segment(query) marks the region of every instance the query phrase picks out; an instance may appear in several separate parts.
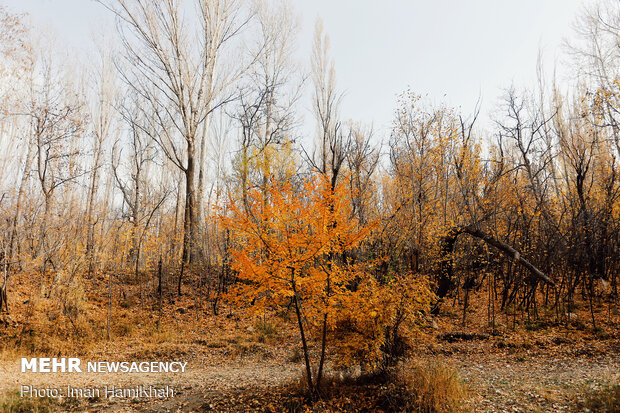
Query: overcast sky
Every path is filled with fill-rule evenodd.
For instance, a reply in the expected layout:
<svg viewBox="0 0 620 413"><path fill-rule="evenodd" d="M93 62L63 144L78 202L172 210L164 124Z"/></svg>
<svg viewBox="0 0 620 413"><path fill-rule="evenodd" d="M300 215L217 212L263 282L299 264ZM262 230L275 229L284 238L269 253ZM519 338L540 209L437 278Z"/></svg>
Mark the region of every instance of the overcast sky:
<svg viewBox="0 0 620 413"><path fill-rule="evenodd" d="M542 49L549 72L555 63L562 69L561 50L562 39L571 35L571 25L584 4L591 0L424 0L291 0L302 22L299 43L300 55L309 58L315 19L320 16L331 39L332 55L335 59L339 88L345 92L342 110L343 117L374 123L375 128L385 133L391 121L397 94L410 87L415 92L428 95L434 103L445 102L452 106L459 107L466 113L471 112L480 95L483 103L483 124L487 123L488 113L497 103L503 89L513 84L519 88L534 83L538 52ZM10 10L30 13L34 25L44 28L52 27L62 43L72 47L87 48L98 27L109 18L109 13L93 0L3 0Z"/></svg>

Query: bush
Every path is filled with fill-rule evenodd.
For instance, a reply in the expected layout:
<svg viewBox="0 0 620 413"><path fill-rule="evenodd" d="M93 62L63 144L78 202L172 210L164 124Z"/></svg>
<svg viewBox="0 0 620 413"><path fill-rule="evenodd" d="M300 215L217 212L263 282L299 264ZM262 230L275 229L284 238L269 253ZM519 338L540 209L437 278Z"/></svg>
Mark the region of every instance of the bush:
<svg viewBox="0 0 620 413"><path fill-rule="evenodd" d="M430 304L433 296L426 280L418 280L411 277L395 277L392 281L384 285L371 278L359 284L356 292L348 295L347 300L341 308L336 317L336 326L333 333L334 341L334 351L337 356L337 363L340 368L348 368L358 365L366 372L378 374L390 370L400 361L407 357L415 342L420 343L427 336L421 327L428 322L427 315L430 310Z"/></svg>

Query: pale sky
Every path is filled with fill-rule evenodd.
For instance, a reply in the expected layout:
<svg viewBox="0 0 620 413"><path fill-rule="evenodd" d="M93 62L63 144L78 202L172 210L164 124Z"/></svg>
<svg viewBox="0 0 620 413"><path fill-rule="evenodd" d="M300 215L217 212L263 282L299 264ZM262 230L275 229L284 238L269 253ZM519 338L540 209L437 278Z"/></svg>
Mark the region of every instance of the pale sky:
<svg viewBox="0 0 620 413"><path fill-rule="evenodd" d="M503 89L513 84L517 87L532 85L535 80L536 63L539 50L544 54L549 74L556 63L562 76L562 39L572 34L571 25L584 4L596 0L424 0L291 0L301 20L299 55L309 61L315 20L320 15L331 40L331 51L335 61L339 88L345 92L342 109L343 118L350 118L374 125L385 137L396 105L396 95L410 87L415 92L428 95L431 101L462 108L464 113L471 112L478 98L482 98L482 124L488 123L488 113L497 103ZM109 12L92 0L1 0L11 11L29 13L37 27L53 27L61 43L70 47L87 48L101 23L110 20Z"/></svg>

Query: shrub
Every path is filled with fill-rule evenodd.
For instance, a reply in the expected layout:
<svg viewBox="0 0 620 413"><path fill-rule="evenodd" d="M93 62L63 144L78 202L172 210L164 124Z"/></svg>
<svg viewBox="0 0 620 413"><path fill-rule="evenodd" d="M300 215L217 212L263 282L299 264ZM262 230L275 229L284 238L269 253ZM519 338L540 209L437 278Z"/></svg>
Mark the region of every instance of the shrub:
<svg viewBox="0 0 620 413"><path fill-rule="evenodd" d="M82 334L83 330L87 329L88 324L86 320L86 316L88 308L88 302L81 277L64 273L57 274L55 283L52 288L51 295L57 298L60 305L61 312L71 324L76 333Z"/></svg>
<svg viewBox="0 0 620 413"><path fill-rule="evenodd" d="M425 315L429 313L432 296L427 282L407 276L395 278L389 283L382 285L370 277L359 285L356 293L351 293L338 314L334 334L335 338L334 349L338 357L340 367L346 368L358 364L366 373L381 373L393 367L408 354L414 340L419 341L425 336L421 328L427 320Z"/></svg>

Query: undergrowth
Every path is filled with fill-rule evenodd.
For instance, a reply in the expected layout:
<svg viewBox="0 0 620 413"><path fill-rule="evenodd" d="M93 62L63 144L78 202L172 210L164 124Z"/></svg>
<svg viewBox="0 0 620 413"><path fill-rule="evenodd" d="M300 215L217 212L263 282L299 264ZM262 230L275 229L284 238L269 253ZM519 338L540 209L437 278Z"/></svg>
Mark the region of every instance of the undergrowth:
<svg viewBox="0 0 620 413"><path fill-rule="evenodd" d="M582 395L583 399L577 402L576 405L575 411L586 411L596 413L616 413L620 412L620 385L618 384L605 386L599 389L589 390Z"/></svg>
<svg viewBox="0 0 620 413"><path fill-rule="evenodd" d="M285 411L294 412L310 411L315 412L329 411L333 412L346 411L418 412L422 413L469 412L467 404L468 396L467 390L457 371L441 363L435 362L419 362L388 374L364 375L332 375L324 378L319 397L311 397L307 394L304 379L302 378L282 389L279 398L275 404Z"/></svg>
<svg viewBox="0 0 620 413"><path fill-rule="evenodd" d="M41 398L37 397L33 398L27 397L21 397L19 391L13 391L0 396L0 411L4 413L44 413L57 411L58 406L55 400L48 398Z"/></svg>

